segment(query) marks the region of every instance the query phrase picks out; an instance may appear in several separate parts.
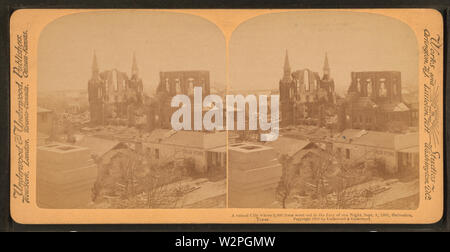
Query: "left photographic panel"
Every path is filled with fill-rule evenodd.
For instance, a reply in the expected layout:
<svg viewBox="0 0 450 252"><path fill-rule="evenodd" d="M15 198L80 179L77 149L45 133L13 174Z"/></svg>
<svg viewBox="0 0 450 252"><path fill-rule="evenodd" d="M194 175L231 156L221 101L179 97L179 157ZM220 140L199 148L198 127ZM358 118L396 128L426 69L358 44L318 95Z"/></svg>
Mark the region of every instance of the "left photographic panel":
<svg viewBox="0 0 450 252"><path fill-rule="evenodd" d="M202 90L201 96L213 94L224 97L226 76L226 43L223 33L216 25L205 19L193 15L159 11L101 11L78 13L64 16L48 24L40 34L37 53L37 94L36 201L38 208L63 209L147 209L188 208L226 208L226 131L214 130L174 130L171 121L173 115L184 106L193 105L187 108L194 116L194 90ZM173 106L172 99L177 96L188 98ZM202 107L201 113L208 110Z"/></svg>

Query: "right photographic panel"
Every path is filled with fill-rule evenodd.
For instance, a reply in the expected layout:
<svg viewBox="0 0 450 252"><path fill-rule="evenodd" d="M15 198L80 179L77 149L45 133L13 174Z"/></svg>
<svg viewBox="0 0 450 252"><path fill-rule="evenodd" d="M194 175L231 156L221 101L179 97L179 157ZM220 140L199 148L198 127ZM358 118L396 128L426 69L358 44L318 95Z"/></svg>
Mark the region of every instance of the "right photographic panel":
<svg viewBox="0 0 450 252"><path fill-rule="evenodd" d="M229 42L229 78L228 93L234 100L227 99L227 119L235 122L235 127L228 128L228 207L233 208L346 209L382 209L413 210L418 208L420 187L419 176L419 94L418 86L419 70L419 49L415 34L408 25L394 18L372 13L327 11L301 12L294 11L262 15L245 21L236 28Z"/></svg>

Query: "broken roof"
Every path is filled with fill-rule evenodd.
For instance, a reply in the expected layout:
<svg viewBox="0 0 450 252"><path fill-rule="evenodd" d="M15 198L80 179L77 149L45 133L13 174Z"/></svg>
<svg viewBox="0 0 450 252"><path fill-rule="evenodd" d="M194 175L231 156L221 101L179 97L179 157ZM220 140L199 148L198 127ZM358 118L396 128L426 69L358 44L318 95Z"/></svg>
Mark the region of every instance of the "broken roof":
<svg viewBox="0 0 450 252"><path fill-rule="evenodd" d="M401 103L384 103L380 104L380 106L384 111L389 112L400 112L409 111L409 109L404 103L400 102Z"/></svg>
<svg viewBox="0 0 450 252"><path fill-rule="evenodd" d="M419 102L418 95L416 94L402 94L402 99L404 103L409 104L418 104Z"/></svg>
<svg viewBox="0 0 450 252"><path fill-rule="evenodd" d="M307 140L303 140L287 137L281 136L276 140L271 142L267 142L265 145L272 147L278 152L281 154L286 154L284 155L292 156L296 154L299 151L307 147L311 147L307 145L313 145L315 144Z"/></svg>
<svg viewBox="0 0 450 252"><path fill-rule="evenodd" d="M368 97L358 97L354 102L354 106L360 107L371 108L376 108L379 106Z"/></svg>
<svg viewBox="0 0 450 252"><path fill-rule="evenodd" d="M124 143L117 141L100 138L91 136L82 136L75 144L75 145L89 148L90 152L95 155L102 156L107 152L120 146L124 147L126 146Z"/></svg>
<svg viewBox="0 0 450 252"><path fill-rule="evenodd" d="M411 133L399 135L396 136L395 141L396 149L402 152L418 152L419 148L419 136L418 132L413 132L415 133Z"/></svg>
<svg viewBox="0 0 450 252"><path fill-rule="evenodd" d="M146 137L144 141L147 142L165 144L182 146L198 148L203 149L207 149L214 148L226 145L226 131L216 132L188 131L182 130L178 131L166 129L155 129Z"/></svg>
<svg viewBox="0 0 450 252"><path fill-rule="evenodd" d="M397 150L418 146L418 133L398 134L386 132L372 131L352 129L347 129L339 134L334 138L335 142L345 143L375 147Z"/></svg>
<svg viewBox="0 0 450 252"><path fill-rule="evenodd" d="M330 135L330 130L325 128L314 126L302 125L301 125L294 126L289 126L282 129L282 134L285 136L298 139L299 138L306 140L307 139L325 139L329 137Z"/></svg>
<svg viewBox="0 0 450 252"><path fill-rule="evenodd" d="M384 132L368 131L365 130L347 129L335 137L336 142L350 143L352 144L369 146L385 148L391 149L395 149L395 138L396 134Z"/></svg>

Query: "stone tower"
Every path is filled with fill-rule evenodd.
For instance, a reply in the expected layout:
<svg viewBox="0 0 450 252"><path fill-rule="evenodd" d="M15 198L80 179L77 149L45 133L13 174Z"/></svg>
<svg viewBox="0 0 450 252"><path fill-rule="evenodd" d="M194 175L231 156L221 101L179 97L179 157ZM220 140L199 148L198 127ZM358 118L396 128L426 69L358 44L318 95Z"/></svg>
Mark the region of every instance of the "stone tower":
<svg viewBox="0 0 450 252"><path fill-rule="evenodd" d="M92 69L92 78L98 78L99 76L99 70L96 54L94 50L93 60Z"/></svg>
<svg viewBox="0 0 450 252"><path fill-rule="evenodd" d="M135 75L137 77L139 73L139 70L137 64L135 53L133 53L132 69L131 70L131 77L132 79Z"/></svg>
<svg viewBox="0 0 450 252"><path fill-rule="evenodd" d="M101 77L99 72L99 68L96 55L94 50L92 69L92 74L91 78L88 83L88 91L90 114L90 119L91 123L96 124L102 124L104 119L103 109L104 103L103 105L105 90L105 86L104 82Z"/></svg>
<svg viewBox="0 0 450 252"><path fill-rule="evenodd" d="M286 48L283 70L283 76L279 82L280 98L280 105L281 118L282 124L291 124L293 116L293 106L291 98L292 92L291 88L292 84L292 75L291 70L288 53L288 51Z"/></svg>
<svg viewBox="0 0 450 252"><path fill-rule="evenodd" d="M325 53L325 57L323 69L323 80L330 80L330 69L327 53Z"/></svg>
<svg viewBox="0 0 450 252"><path fill-rule="evenodd" d="M291 69L289 61L288 52L287 48L285 54L285 58L283 70L283 81L290 81L291 77Z"/></svg>
<svg viewBox="0 0 450 252"><path fill-rule="evenodd" d="M135 125L136 123L135 111L139 108L143 106L144 99L143 88L143 84L142 80L139 76L139 71L138 67L135 53L133 53L132 63L131 70L131 78L127 82L127 105L128 125L131 126Z"/></svg>

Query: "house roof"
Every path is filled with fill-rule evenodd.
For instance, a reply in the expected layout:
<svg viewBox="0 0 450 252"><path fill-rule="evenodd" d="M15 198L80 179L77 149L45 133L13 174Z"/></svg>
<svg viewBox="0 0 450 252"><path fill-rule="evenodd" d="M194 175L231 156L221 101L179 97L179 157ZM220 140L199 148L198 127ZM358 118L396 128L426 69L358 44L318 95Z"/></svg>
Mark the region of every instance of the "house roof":
<svg viewBox="0 0 450 252"><path fill-rule="evenodd" d="M353 101L353 105L356 107L365 108L381 108L383 111L388 112L400 112L409 111L410 109L405 103L401 102L381 102L377 103L372 100L371 98L367 97L358 97Z"/></svg>
<svg viewBox="0 0 450 252"><path fill-rule="evenodd" d="M402 100L405 104L409 105L414 104L418 104L419 102L418 93L414 92L415 93L403 93L402 91Z"/></svg>
<svg viewBox="0 0 450 252"><path fill-rule="evenodd" d="M386 132L372 131L361 130L353 129L347 129L339 134L334 138L335 142L346 143L375 147L397 150L405 149L415 147L419 145L418 138L419 140L418 133L398 134Z"/></svg>
<svg viewBox="0 0 450 252"><path fill-rule="evenodd" d="M292 164L301 164L305 158L311 157L316 158L320 158L324 157L324 155L325 151L321 148L305 148L301 150L300 150L293 156L292 157L292 161L291 159Z"/></svg>
<svg viewBox="0 0 450 252"><path fill-rule="evenodd" d="M166 129L153 129L155 130L151 131L150 135L146 136L146 138L145 140L149 142L159 142L167 136L171 131L172 130Z"/></svg>
<svg viewBox="0 0 450 252"><path fill-rule="evenodd" d="M395 141L396 149L402 152L418 152L419 146L419 136L418 132L414 132L414 133L403 134L399 135L396 136Z"/></svg>
<svg viewBox="0 0 450 252"><path fill-rule="evenodd" d="M111 140L90 136L83 135L75 144L75 145L89 148L90 152L95 155L102 156L107 152L120 146L125 147L125 144L122 143L118 141Z"/></svg>
<svg viewBox="0 0 450 252"><path fill-rule="evenodd" d="M404 103L400 102L398 103L384 103L380 104L380 106L384 111L389 112L400 112L409 111L409 109Z"/></svg>
<svg viewBox="0 0 450 252"><path fill-rule="evenodd" d="M186 131L182 130L178 131L165 129L155 129L145 138L145 142L157 143L174 145L191 147L203 149L207 149L214 148L226 145L226 132L212 132L190 131Z"/></svg>
<svg viewBox="0 0 450 252"><path fill-rule="evenodd" d="M273 150L273 148L267 145L255 144L256 143L246 142L240 142L242 143L237 143L229 145L229 150L232 150L236 152L245 153L251 153L258 152L262 151Z"/></svg>
<svg viewBox="0 0 450 252"><path fill-rule="evenodd" d="M411 147L403 149L399 149L399 152L406 153L419 153L420 149L419 151L419 146L414 146L416 147Z"/></svg>
<svg viewBox="0 0 450 252"><path fill-rule="evenodd" d="M396 134L385 132L370 131L353 129L347 129L342 132L335 137L335 141L343 143L349 143L357 145L361 145L391 149L395 149L395 138Z"/></svg>
<svg viewBox="0 0 450 252"><path fill-rule="evenodd" d="M309 145L309 144L313 144L310 141L306 140L302 140L288 137L280 136L277 140L265 143L267 144L264 144L273 148L278 152L285 155L292 156Z"/></svg>

